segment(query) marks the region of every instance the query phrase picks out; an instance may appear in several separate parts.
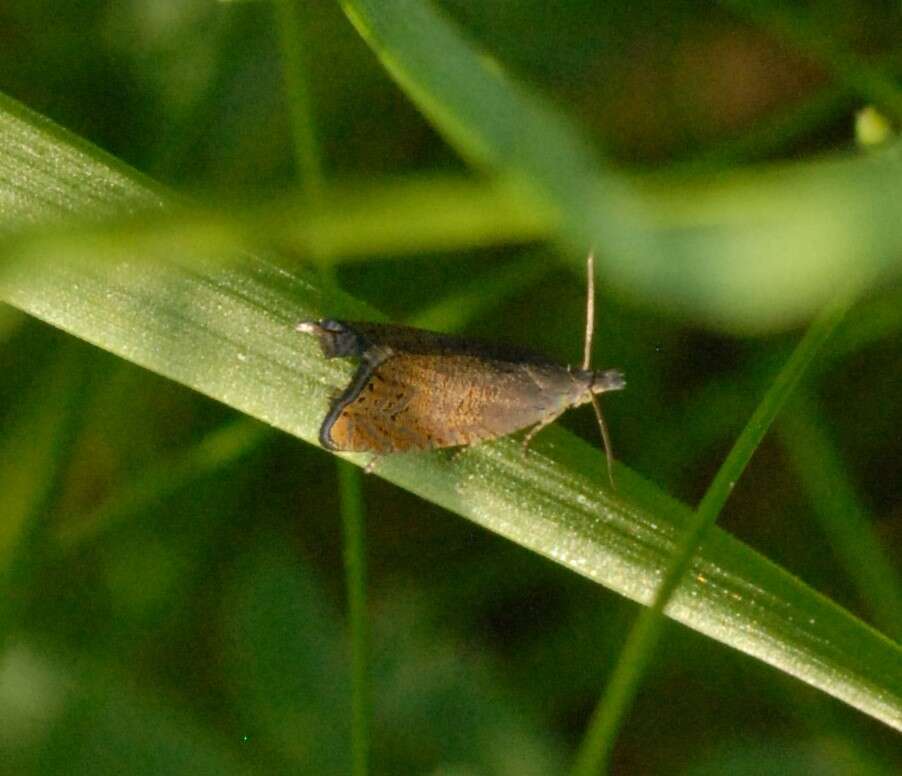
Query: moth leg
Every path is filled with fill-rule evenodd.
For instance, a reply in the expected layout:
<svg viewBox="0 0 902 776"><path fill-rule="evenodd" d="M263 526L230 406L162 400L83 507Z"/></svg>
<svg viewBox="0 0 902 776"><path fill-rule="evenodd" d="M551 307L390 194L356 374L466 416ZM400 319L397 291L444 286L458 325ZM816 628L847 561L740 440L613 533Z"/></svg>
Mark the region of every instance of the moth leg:
<svg viewBox="0 0 902 776"><path fill-rule="evenodd" d="M378 454L374 454L366 464L363 468L364 474L370 474L374 471L376 463L380 457Z"/></svg>
<svg viewBox="0 0 902 776"><path fill-rule="evenodd" d="M563 414L564 410L562 410L546 417L537 423L527 434L523 439L522 450L524 457L527 455L529 445L536 434L544 428L552 423Z"/></svg>
<svg viewBox="0 0 902 776"><path fill-rule="evenodd" d="M469 445L460 444L453 447L448 451L448 459L451 461L455 461L468 449Z"/></svg>

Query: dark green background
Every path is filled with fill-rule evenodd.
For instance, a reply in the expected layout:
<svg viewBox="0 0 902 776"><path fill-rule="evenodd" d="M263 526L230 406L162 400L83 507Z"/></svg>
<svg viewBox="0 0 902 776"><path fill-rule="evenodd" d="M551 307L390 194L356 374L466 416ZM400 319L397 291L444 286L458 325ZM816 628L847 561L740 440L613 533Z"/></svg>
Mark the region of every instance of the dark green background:
<svg viewBox="0 0 902 776"><path fill-rule="evenodd" d="M59 435L71 458L53 492L30 568L16 570L0 665L0 773L342 773L347 771L348 667L334 459L285 435L264 432L239 461L173 489L165 476L113 524L61 551L52 537L98 510L142 474L167 465L234 414L204 398L5 309L0 312L0 434L55 395L49 382L64 363L76 420ZM374 478L364 481L368 520L374 695L373 762L376 773L559 773L568 763L636 610L634 605ZM625 168L661 169L690 164L705 172L768 159L796 159L852 148L852 115L862 102L836 87L814 59L763 29L707 4L446 2L443 6L495 57L581 123L601 149ZM273 9L268 3L148 2L113 3L7 0L0 9L0 89L163 183L206 202L254 201L297 186ZM900 762L897 738L888 729L789 677L672 624L615 751L615 770L625 773L890 773ZM600 288L597 353L598 365L624 368L630 388L605 403L619 458L682 500L695 503L800 331L742 340L694 327L663 309ZM335 4L302 3L325 176L360 179L464 167L386 75ZM498 297L466 331L529 345L568 363L580 359L584 290L546 244L399 260L390 256L338 269L338 283L400 321L459 291L499 264L521 262L542 279ZM898 555L902 533L901 343L897 331L873 341L855 335L902 300L892 286L863 300L838 337L858 343L814 387L824 427L889 553ZM720 520L723 526L866 620L870 616L814 519L804 489L777 434L762 445ZM829 3L825 30L869 56L893 55L900 27L897 4ZM592 414L580 410L562 421L594 440Z"/></svg>

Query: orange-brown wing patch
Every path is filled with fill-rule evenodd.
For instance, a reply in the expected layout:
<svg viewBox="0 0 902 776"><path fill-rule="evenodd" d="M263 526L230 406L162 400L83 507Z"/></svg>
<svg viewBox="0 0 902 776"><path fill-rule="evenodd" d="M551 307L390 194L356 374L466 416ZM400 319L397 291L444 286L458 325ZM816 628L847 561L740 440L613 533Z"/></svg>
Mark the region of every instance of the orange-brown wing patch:
<svg viewBox="0 0 902 776"><path fill-rule="evenodd" d="M428 447L427 441L419 439L414 431L405 427L398 417L416 393L416 387L393 378L389 369L387 378L383 376L385 363L374 369L362 366L362 383L354 395L339 398L333 411L326 419L321 437L326 436L336 450L387 453Z"/></svg>
<svg viewBox="0 0 902 776"><path fill-rule="evenodd" d="M325 444L339 450L385 453L457 446L504 435L537 423L549 414L548 395L536 377L535 366L492 361L468 355L411 355L395 354L373 369L363 366L347 391L337 401L324 424L321 437ZM565 384L569 382L565 370L561 370Z"/></svg>

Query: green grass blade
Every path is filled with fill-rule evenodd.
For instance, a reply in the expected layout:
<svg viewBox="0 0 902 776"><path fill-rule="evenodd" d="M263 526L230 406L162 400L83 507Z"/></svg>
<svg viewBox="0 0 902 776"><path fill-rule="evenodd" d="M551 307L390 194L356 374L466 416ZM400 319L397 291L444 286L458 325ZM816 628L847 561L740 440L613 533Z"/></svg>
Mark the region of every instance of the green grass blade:
<svg viewBox="0 0 902 776"><path fill-rule="evenodd" d="M0 298L70 333L314 444L331 390L347 381L351 365L323 360L316 343L292 331L294 322L327 312L338 317L374 314L359 302L338 293L326 296L312 275L235 246L206 245L202 231L167 254L122 240L118 260L92 261L79 244L68 254L65 239L57 242L54 254L32 253L28 263L6 264L0 276ZM548 429L525 459L518 441L508 439L468 449L454 456L440 454L385 457L375 473L636 601L650 603L686 522L688 510L621 465L617 472L619 492L613 495L603 484L597 450L560 429ZM895 727L902 729L902 656L897 645L724 532L713 529L667 609L668 616L798 678ZM161 202L159 190L67 139L64 133L19 113L0 113L0 202L4 203L0 233L16 225L79 213L117 212L136 203Z"/></svg>
<svg viewBox="0 0 902 776"><path fill-rule="evenodd" d="M369 646L367 632L365 514L360 471L346 462L337 459L340 510L344 533L345 578L350 638L351 711L350 738L352 772L353 776L366 776L369 770L370 730L369 674L368 661ZM314 126L314 116L308 80L304 32L296 0L276 0L286 91L291 107L295 154L308 201L314 203L319 199L322 189L321 159Z"/></svg>
<svg viewBox="0 0 902 776"><path fill-rule="evenodd" d="M283 60L282 72L290 111L294 152L305 191L311 200L315 200L322 186L321 156L315 127L307 64L307 38L304 31L297 0L275 0L275 6L280 43Z"/></svg>
<svg viewBox="0 0 902 776"><path fill-rule="evenodd" d="M497 62L475 46L426 0L345 0L343 7L358 30L405 92L465 159L526 187L530 195L542 197L560 218L561 238L571 244L574 269L579 269L587 246L594 245L607 282L727 328L746 330L797 324L823 306L837 289L874 282L885 272L898 273L902 262L902 154L893 149L874 158L791 166L748 177L730 176L715 185L672 184L662 187L641 185L601 163L584 137L565 118L508 76Z"/></svg>
<svg viewBox="0 0 902 776"><path fill-rule="evenodd" d="M365 776L368 772L371 706L368 662L369 644L366 603L366 570L365 517L360 470L345 461L338 461L340 509L344 534L344 554L351 650L351 743L352 773L356 776Z"/></svg>
<svg viewBox="0 0 902 776"><path fill-rule="evenodd" d="M639 614L592 719L573 771L576 776L588 776L606 769L618 731L638 690L639 685L663 631L664 623L663 612L690 566L694 555L714 524L736 483L779 412L820 349L836 328L848 308L846 298L830 306L812 325L771 385L722 464L698 507L686 525L651 605Z"/></svg>
<svg viewBox="0 0 902 776"><path fill-rule="evenodd" d="M324 184L318 203L311 205L307 196L290 195L256 206L227 208L217 211L196 207L160 210L157 202L136 203L129 215L106 218L99 224L89 211L83 215L90 220L75 219L39 230L51 251L53 241L62 237L71 247L77 237L96 258L103 258L106 244L124 239L173 242L183 233L190 239L203 232L207 241L230 245L241 239L263 239L287 246L327 269L338 261L367 261L380 254L403 256L421 255L423 251L441 251L533 241L546 238L558 225L552 214L511 186L465 180L460 176L442 174L372 182ZM27 223L10 225L17 240L37 238L27 231Z"/></svg>

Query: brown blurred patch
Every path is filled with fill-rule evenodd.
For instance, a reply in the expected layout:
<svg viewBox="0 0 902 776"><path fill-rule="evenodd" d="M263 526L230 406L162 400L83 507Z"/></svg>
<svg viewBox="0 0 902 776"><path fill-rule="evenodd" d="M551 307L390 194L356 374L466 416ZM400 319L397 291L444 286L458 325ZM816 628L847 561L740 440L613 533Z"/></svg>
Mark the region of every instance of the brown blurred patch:
<svg viewBox="0 0 902 776"><path fill-rule="evenodd" d="M686 28L673 35L661 31L647 32L625 45L624 70L611 73L611 61L599 62L598 78L588 77L583 97L594 102L595 122L601 125L613 152L629 160L657 160L693 146L703 145L737 134L765 118L804 99L826 81L826 74L815 63L792 51L761 31L724 22ZM597 83L606 83L606 104L598 105ZM586 93L595 87L595 94Z"/></svg>

